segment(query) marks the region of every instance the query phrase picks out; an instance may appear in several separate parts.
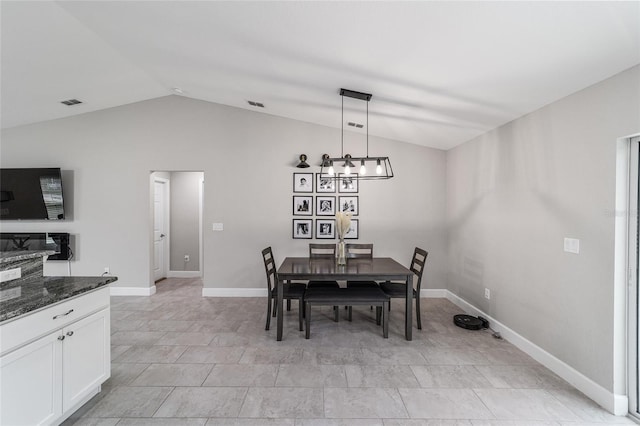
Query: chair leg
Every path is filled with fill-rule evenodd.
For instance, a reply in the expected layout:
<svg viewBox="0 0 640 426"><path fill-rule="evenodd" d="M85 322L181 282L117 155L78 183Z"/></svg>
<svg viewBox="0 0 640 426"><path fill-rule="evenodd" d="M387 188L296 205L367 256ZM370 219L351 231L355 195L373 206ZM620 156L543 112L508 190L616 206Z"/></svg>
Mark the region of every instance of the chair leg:
<svg viewBox="0 0 640 426"><path fill-rule="evenodd" d="M272 298L270 297L268 297L268 305L267 316L266 321L265 330L269 330L270 326L271 310L271 304Z"/></svg>
<svg viewBox="0 0 640 426"><path fill-rule="evenodd" d="M310 337L310 321L311 313L310 304L309 302L305 302L305 331L305 339L309 339Z"/></svg>
<svg viewBox="0 0 640 426"><path fill-rule="evenodd" d="M287 311L291 311L291 299L287 299Z"/></svg>
<svg viewBox="0 0 640 426"><path fill-rule="evenodd" d="M422 328L420 311L420 299L419 295L416 295L415 299L416 301L416 313L417 327L420 331Z"/></svg>
<svg viewBox="0 0 640 426"><path fill-rule="evenodd" d="M352 306L348 306L348 321L352 322Z"/></svg>
<svg viewBox="0 0 640 426"><path fill-rule="evenodd" d="M384 305L388 305L390 303L388 302L383 302L383 307L381 310L383 326L383 336L384 338L388 338L388 332L389 324L388 326L389 318L388 309L386 310L384 309Z"/></svg>
<svg viewBox="0 0 640 426"><path fill-rule="evenodd" d="M378 326L381 325L381 319L383 314L382 311L383 308L379 306L376 306L376 323Z"/></svg>
<svg viewBox="0 0 640 426"><path fill-rule="evenodd" d="M334 320L335 322L339 322L339 308L338 306L334 306L333 308L334 314Z"/></svg>
<svg viewBox="0 0 640 426"><path fill-rule="evenodd" d="M303 331L303 320L304 304L303 299L301 296L298 300L299 320L299 331Z"/></svg>

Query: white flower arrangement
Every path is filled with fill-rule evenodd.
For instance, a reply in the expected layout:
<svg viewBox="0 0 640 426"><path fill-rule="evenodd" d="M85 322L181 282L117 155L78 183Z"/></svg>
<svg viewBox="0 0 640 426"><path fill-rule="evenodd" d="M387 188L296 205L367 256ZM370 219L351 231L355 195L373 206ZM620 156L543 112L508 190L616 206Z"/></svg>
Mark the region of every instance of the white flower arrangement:
<svg viewBox="0 0 640 426"><path fill-rule="evenodd" d="M336 215L336 229L338 237L342 241L344 238L345 234L349 231L350 227L352 214L351 213L338 212Z"/></svg>

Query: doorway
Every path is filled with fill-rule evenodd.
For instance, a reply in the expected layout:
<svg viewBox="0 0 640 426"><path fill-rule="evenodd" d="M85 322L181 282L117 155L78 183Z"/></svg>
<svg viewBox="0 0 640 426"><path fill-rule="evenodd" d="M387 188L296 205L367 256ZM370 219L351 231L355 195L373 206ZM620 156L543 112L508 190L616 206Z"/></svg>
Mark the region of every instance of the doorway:
<svg viewBox="0 0 640 426"><path fill-rule="evenodd" d="M204 200L204 173L200 171L153 171L151 182L153 229L153 277L155 282L165 278L202 278L204 272L203 263L203 234L202 223Z"/></svg>
<svg viewBox="0 0 640 426"><path fill-rule="evenodd" d="M168 270L167 265L167 261L169 237L169 216L170 212L169 207L170 192L169 190L170 180L158 176L154 176L153 181L153 256L153 277L155 282L166 278Z"/></svg>

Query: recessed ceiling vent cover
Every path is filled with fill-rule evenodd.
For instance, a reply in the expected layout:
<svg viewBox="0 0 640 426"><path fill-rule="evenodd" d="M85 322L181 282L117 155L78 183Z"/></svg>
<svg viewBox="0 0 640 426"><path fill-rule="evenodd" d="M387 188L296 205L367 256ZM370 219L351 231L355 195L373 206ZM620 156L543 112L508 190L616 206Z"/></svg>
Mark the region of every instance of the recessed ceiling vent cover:
<svg viewBox="0 0 640 426"><path fill-rule="evenodd" d="M264 104L259 102L251 101L246 101L250 104L249 105L257 107L264 108Z"/></svg>
<svg viewBox="0 0 640 426"><path fill-rule="evenodd" d="M70 100L61 101L62 104L69 106L77 105L82 103L83 102L76 99L68 99Z"/></svg>
<svg viewBox="0 0 640 426"><path fill-rule="evenodd" d="M479 330L483 328L483 322L479 319L475 317L469 315L463 314L454 315L454 324L459 327L471 330Z"/></svg>

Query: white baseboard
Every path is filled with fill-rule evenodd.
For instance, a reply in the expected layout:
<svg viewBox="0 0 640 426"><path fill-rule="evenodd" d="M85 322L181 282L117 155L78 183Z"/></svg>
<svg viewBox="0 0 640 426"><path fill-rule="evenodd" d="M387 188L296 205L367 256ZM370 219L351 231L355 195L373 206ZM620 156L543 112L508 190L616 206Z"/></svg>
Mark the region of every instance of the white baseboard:
<svg viewBox="0 0 640 426"><path fill-rule="evenodd" d="M267 288L203 288L202 293L202 297L267 297Z"/></svg>
<svg viewBox="0 0 640 426"><path fill-rule="evenodd" d="M155 285L151 287L118 287L110 286L110 296L150 296L156 293L156 287Z"/></svg>
<svg viewBox="0 0 640 426"><path fill-rule="evenodd" d="M448 290L444 289L421 289L420 293L420 297L423 298L446 298L447 296Z"/></svg>
<svg viewBox="0 0 640 426"><path fill-rule="evenodd" d="M500 332L502 337L565 380L605 409L616 415L622 416L628 414L628 397L624 395L614 394L562 361L482 311L448 290L429 290L429 297L439 297L437 291L442 291L447 299L469 314L477 316L479 315L489 320L492 330Z"/></svg>
<svg viewBox="0 0 640 426"><path fill-rule="evenodd" d="M169 278L197 278L201 277L201 272L199 271L168 271L167 276Z"/></svg>

